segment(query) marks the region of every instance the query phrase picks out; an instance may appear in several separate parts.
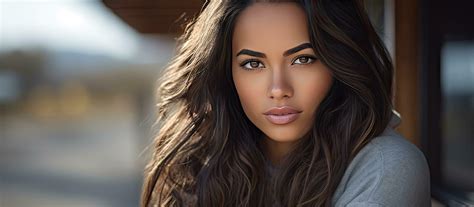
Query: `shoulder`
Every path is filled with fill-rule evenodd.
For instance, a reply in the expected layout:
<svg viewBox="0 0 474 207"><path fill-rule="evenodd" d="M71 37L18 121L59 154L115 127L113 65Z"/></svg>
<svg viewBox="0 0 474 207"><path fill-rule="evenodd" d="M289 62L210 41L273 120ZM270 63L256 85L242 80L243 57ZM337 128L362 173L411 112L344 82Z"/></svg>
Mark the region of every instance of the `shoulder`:
<svg viewBox="0 0 474 207"><path fill-rule="evenodd" d="M337 206L430 206L430 181L429 168L424 155L415 145L411 143L391 128L387 128L380 136L376 137L363 148L350 163L333 197L333 203Z"/></svg>

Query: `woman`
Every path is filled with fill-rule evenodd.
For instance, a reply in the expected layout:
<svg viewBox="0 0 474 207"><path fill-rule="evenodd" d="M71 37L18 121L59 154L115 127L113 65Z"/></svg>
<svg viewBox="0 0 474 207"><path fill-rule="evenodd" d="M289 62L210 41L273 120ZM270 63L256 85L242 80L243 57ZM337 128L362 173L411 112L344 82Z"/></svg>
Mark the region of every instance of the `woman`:
<svg viewBox="0 0 474 207"><path fill-rule="evenodd" d="M155 151L147 168L142 197L142 206L376 206L430 206L429 171L424 155L416 148L393 130L400 120L392 108L392 64L384 46L374 30L360 2L355 0L322 0L276 1L216 0L207 2L197 20L188 27L175 57L166 69L159 90L159 114L162 127L155 141Z"/></svg>

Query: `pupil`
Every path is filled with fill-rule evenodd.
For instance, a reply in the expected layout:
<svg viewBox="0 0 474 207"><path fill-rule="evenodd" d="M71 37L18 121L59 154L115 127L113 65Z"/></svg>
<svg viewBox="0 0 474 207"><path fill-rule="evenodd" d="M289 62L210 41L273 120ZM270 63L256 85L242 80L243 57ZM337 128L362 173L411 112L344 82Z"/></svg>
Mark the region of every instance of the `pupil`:
<svg viewBox="0 0 474 207"><path fill-rule="evenodd" d="M258 67L258 63L254 61L252 62L250 62L251 67Z"/></svg>
<svg viewBox="0 0 474 207"><path fill-rule="evenodd" d="M301 57L300 60L302 63L306 63L308 60L308 58L306 57Z"/></svg>

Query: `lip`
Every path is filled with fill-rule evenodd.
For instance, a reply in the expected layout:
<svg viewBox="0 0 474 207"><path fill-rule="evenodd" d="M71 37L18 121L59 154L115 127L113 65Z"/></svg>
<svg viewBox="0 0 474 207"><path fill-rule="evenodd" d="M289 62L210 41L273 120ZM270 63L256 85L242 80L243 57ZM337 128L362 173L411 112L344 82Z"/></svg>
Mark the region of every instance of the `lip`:
<svg viewBox="0 0 474 207"><path fill-rule="evenodd" d="M264 113L266 119L272 123L274 124L281 125L290 123L296 120L302 111L289 106L284 106L280 107L273 107L268 110Z"/></svg>

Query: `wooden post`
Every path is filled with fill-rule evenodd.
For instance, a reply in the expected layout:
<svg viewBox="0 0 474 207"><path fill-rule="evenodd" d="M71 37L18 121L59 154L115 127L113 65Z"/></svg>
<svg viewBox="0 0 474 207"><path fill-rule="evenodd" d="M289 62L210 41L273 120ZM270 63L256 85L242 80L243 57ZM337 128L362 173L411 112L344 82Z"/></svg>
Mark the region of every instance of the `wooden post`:
<svg viewBox="0 0 474 207"><path fill-rule="evenodd" d="M419 86L420 74L419 34L419 30L418 17L419 13L417 0L395 0L395 56L395 109L401 114L402 120L401 124L397 130L410 141L418 146L421 144L420 135L420 91Z"/></svg>

